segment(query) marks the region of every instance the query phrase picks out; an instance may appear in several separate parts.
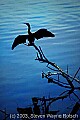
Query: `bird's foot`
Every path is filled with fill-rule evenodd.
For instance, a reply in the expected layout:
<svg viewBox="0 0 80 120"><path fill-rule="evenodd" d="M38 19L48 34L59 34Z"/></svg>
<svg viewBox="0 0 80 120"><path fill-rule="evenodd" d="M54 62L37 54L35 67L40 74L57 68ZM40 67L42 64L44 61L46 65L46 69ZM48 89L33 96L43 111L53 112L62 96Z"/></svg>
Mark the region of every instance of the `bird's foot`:
<svg viewBox="0 0 80 120"><path fill-rule="evenodd" d="M27 47L28 46L33 46L35 44L33 43L28 43Z"/></svg>
<svg viewBox="0 0 80 120"><path fill-rule="evenodd" d="M27 43L29 44L24 43L24 45L29 46L33 46L35 44L33 43Z"/></svg>

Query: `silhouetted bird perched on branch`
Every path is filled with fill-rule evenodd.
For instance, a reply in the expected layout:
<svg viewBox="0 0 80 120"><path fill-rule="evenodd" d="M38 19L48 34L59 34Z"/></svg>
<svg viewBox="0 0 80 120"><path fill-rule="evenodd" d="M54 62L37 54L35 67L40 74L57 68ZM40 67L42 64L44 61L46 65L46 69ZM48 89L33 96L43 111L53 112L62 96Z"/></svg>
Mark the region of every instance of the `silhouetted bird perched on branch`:
<svg viewBox="0 0 80 120"><path fill-rule="evenodd" d="M23 23L26 24L28 27L28 35L20 35L16 37L14 41L12 46L12 50L18 45L24 43L26 43L26 39L29 41L28 46L33 46L34 44L35 37L37 40L44 37L54 37L55 35L51 33L51 32L46 29L40 29L34 33L31 33L30 28L30 24L28 23Z"/></svg>

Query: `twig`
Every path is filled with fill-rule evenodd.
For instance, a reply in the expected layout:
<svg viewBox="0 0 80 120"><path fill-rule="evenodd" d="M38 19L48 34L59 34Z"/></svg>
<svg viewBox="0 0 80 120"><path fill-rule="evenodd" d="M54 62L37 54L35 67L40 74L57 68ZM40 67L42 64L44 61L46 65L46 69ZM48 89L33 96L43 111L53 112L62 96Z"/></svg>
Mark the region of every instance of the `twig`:
<svg viewBox="0 0 80 120"><path fill-rule="evenodd" d="M55 79L51 77L50 78L48 73L48 75L44 73L43 73L42 77L45 78L43 77L47 78L49 83L53 83L65 88L69 88L71 90L67 90L60 94L60 96L50 99L48 99L49 101L49 105L48 103L47 108L49 108L49 107L54 101L62 99L63 100L65 98L70 97L70 96L72 93L76 96L79 101L80 99L79 98L74 92L75 88L76 90L80 90L80 87L75 87L73 84L73 80L74 80L80 84L80 80L77 79L76 76L79 71L80 68L78 69L73 78L70 74L69 76L68 70L68 66L67 69L67 73L64 72L58 65L54 63L49 61L44 54L40 46L39 45L39 49L34 43L33 46L37 52L37 56L35 60L39 60L38 61L43 63L47 63L47 67L52 70L55 71L60 72L60 75L67 80L68 83L62 82L59 80L59 74L58 76L58 80ZM50 64L53 68L49 67ZM52 75L51 73L50 76ZM67 85L64 85L65 84Z"/></svg>
<svg viewBox="0 0 80 120"><path fill-rule="evenodd" d="M78 73L80 69L80 67L79 67L75 74L73 78L74 78L75 78ZM75 79L73 79L73 80L74 80Z"/></svg>
<svg viewBox="0 0 80 120"><path fill-rule="evenodd" d="M45 56L43 53L43 52L40 46L39 45L39 49L35 44L33 45L36 50L38 51L37 56L38 57L34 60L39 60L40 62L44 62L48 64L49 66L49 64L54 67L60 72L61 72L63 77L66 78L66 79L70 85L71 87L72 85L71 86L72 82L71 84L69 78L70 78L74 80L80 84L80 81L76 78L75 78L68 74L63 71L59 66L54 63L49 61ZM40 55L40 56L39 57L39 55Z"/></svg>

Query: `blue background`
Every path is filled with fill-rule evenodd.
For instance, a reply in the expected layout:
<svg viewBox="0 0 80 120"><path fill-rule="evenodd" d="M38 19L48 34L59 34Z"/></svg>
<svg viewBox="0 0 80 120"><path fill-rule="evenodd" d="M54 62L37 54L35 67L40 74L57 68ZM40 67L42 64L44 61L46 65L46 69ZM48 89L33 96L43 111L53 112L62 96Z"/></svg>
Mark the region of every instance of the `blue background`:
<svg viewBox="0 0 80 120"><path fill-rule="evenodd" d="M25 107L31 104L32 104L31 98L35 96L36 97L40 97L45 96L47 99L50 94L51 97L58 96L61 92L64 89L53 84L48 84L46 79L42 79L41 77L41 73L42 71L46 72L50 69L46 68L46 64L42 64L37 61L35 61L36 56L36 52L34 48L33 47L29 47L22 45L17 46L12 52L11 48L12 44L16 36L20 34L27 34L27 26L22 23L27 22L31 23L31 31L34 32L41 28L46 28L50 31L55 34L55 38L43 38L39 41L35 41L36 45L38 46L40 45L43 50L44 53L49 60L56 63L59 66L65 71L68 64L69 68L69 72L71 75L75 75L74 74L80 65L80 0L48 0L13 0L15 1L9 0L1 0L0 3L0 109L2 110L6 108L7 112L10 113L16 113L16 108L19 107ZM68 103L70 103L70 100L64 100L64 102L59 101L50 108L54 110L56 105L56 109L61 109L63 106L62 112L64 112Z"/></svg>

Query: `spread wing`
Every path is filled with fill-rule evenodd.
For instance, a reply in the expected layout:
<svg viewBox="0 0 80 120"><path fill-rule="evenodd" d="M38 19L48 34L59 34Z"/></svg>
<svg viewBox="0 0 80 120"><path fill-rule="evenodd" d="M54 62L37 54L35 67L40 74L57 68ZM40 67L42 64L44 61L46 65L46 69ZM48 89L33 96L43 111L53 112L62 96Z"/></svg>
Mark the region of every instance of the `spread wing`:
<svg viewBox="0 0 80 120"><path fill-rule="evenodd" d="M26 43L26 39L28 39L28 35L20 35L16 37L12 45L12 50L18 45L24 43Z"/></svg>
<svg viewBox="0 0 80 120"><path fill-rule="evenodd" d="M55 37L55 35L46 29L39 29L39 30L34 33L33 33L35 38L38 39L45 37Z"/></svg>

